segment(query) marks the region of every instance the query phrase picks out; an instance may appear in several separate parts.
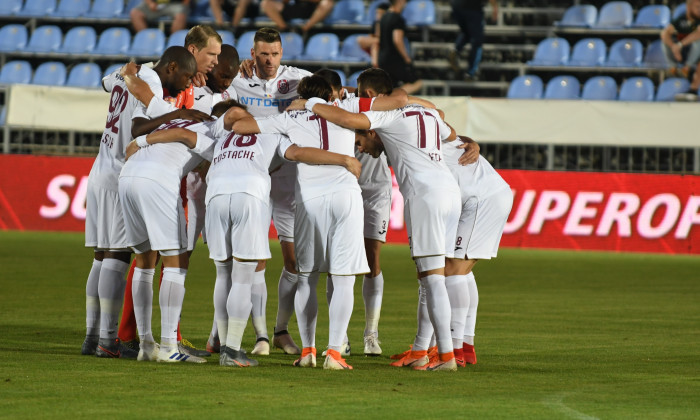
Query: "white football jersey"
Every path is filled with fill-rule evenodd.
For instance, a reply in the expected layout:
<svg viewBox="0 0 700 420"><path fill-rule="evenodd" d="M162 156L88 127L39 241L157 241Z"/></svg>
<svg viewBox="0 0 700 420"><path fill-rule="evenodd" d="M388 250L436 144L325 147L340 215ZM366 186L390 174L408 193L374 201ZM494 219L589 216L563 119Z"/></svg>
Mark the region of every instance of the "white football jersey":
<svg viewBox="0 0 700 420"><path fill-rule="evenodd" d="M509 188L509 186L492 166L487 159L480 155L477 161L468 165L459 165L458 160L460 156L465 152L457 147L463 143L459 139L449 142L443 142L442 148L445 161L449 169L457 181L461 190L463 199L469 197L476 197L485 198L492 194L500 192L500 189Z"/></svg>
<svg viewBox="0 0 700 420"><path fill-rule="evenodd" d="M215 139L224 134L223 119L198 123L193 121L177 119L161 125L155 131L179 127L198 133L198 139L196 147L192 149L179 142L155 144L142 148L130 157L122 169L120 177L134 176L151 179L158 182L175 193L179 193L181 179L205 159L211 161L215 144Z"/></svg>
<svg viewBox="0 0 700 420"><path fill-rule="evenodd" d="M194 86L194 103L192 109L198 110L207 114L211 114L212 109L217 103L222 101L222 94L218 93L214 93L210 88L206 86L200 87Z"/></svg>
<svg viewBox="0 0 700 420"><path fill-rule="evenodd" d="M447 166L443 160L441 149L441 141L449 137L451 130L440 117L436 110L414 105L410 105L393 111L369 111L364 113L370 121L372 130L375 130L382 140L387 158L391 161L399 186L400 191L405 199L436 189L449 189L457 191L458 187Z"/></svg>
<svg viewBox="0 0 700 420"><path fill-rule="evenodd" d="M355 148L355 157L362 163L362 170L358 183L363 191L380 190L386 188L386 185L391 185L392 181L390 172L385 154L383 152L377 159L367 154L358 152ZM332 104L349 112L356 113L362 112L370 110L375 98L361 98L357 97L352 93L348 98L341 101L336 100Z"/></svg>
<svg viewBox="0 0 700 420"><path fill-rule="evenodd" d="M207 192L205 201L208 203L215 195L229 194L241 192L252 195L269 205L271 183L269 172L273 159L277 156L284 157L285 152L293 144L287 137L277 134L265 134L239 135L228 131L223 137L218 138L213 157L207 176Z"/></svg>
<svg viewBox="0 0 700 420"><path fill-rule="evenodd" d="M260 79L255 73L251 78L243 78L239 73L233 81L232 85L237 93L239 102L247 106L250 113L255 117L264 117L278 114L284 111L294 99L298 99L297 87L301 79L313 74L305 70L289 66L281 65L278 69L276 77L269 80Z"/></svg>
<svg viewBox="0 0 700 420"><path fill-rule="evenodd" d="M132 125L132 118L136 109L144 105L130 94L122 77L117 70L103 79L104 86L111 92L108 115L105 128L102 134L99 151L90 173L90 182L103 188L117 192L117 183L120 172L124 164L126 147L132 139L131 131ZM142 66L137 75L148 84L152 90L162 89L159 77L152 69Z"/></svg>
<svg viewBox="0 0 700 420"><path fill-rule="evenodd" d="M354 157L354 132L331 123L307 110L283 112L282 114L257 120L261 133L279 133L287 135L292 142L302 147L313 147ZM332 165L309 165L302 163L297 163L297 178L296 201L301 202L333 192L353 189L360 191L357 181L353 175L343 167Z"/></svg>

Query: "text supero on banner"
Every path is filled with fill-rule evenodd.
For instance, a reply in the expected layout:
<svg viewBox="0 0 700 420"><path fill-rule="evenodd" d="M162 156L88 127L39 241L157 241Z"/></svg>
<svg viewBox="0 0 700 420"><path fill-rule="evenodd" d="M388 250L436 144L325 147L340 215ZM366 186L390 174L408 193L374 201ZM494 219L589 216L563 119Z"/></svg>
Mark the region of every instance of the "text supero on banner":
<svg viewBox="0 0 700 420"><path fill-rule="evenodd" d="M501 170L501 174L513 189L514 201L501 243L505 247L605 250L668 253L700 254L700 176ZM94 159L16 155L0 155L0 229L23 230L84 231L87 178ZM407 243L403 218L403 200L394 181L391 215L387 235L387 242ZM277 237L272 227L270 237Z"/></svg>
<svg viewBox="0 0 700 420"><path fill-rule="evenodd" d="M509 170L498 171L512 188L514 195L513 207L500 245L513 247L606 250L669 253L700 254L700 176L605 173L552 172Z"/></svg>

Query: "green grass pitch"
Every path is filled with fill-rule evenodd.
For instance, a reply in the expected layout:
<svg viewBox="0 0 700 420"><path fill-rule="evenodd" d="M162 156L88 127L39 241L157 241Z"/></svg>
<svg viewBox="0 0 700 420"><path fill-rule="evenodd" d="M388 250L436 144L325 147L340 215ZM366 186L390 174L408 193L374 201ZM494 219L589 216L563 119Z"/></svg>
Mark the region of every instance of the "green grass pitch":
<svg viewBox="0 0 700 420"><path fill-rule="evenodd" d="M384 356L370 359L361 355L364 318L360 279L355 284L355 308L348 332L354 354L347 359L356 370L344 372L292 368L293 357L275 350L254 369L220 368L216 354L205 365L168 365L80 356L85 325L84 288L93 253L84 247L82 234L0 232L0 418L335 418L352 419L393 418L545 418L602 419L639 418L696 419L700 417L700 257L582 252L502 250L497 260L478 263L475 270L480 296L476 343L478 364L453 372L419 372L389 367L389 355L406 350L414 335L417 286L415 271L406 246L385 246L382 252L385 287L380 332ZM181 324L183 335L202 348L212 325L214 269L201 242L191 263ZM268 328L272 330L276 309L277 281L281 267L279 245L272 243L273 257L268 266ZM317 344L320 354L327 341L327 309L324 284L319 285L319 314ZM249 325L243 344L250 351L255 339ZM159 333L159 312L156 301L153 323L155 336ZM295 318L289 328L298 341Z"/></svg>

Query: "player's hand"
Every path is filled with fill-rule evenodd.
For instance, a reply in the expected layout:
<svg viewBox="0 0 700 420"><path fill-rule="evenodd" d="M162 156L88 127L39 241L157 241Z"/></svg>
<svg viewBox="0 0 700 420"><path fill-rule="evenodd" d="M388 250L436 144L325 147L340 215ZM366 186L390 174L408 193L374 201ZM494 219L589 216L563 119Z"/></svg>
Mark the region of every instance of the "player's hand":
<svg viewBox="0 0 700 420"><path fill-rule="evenodd" d="M299 110L304 110L307 100L305 99L298 98L291 102L290 104L286 109L286 111Z"/></svg>
<svg viewBox="0 0 700 420"><path fill-rule="evenodd" d="M254 72L254 61L251 59L244 59L240 64L240 68L239 72L241 73L244 78L250 78L253 76Z"/></svg>
<svg viewBox="0 0 700 420"><path fill-rule="evenodd" d="M140 66L138 65L134 62L130 62L126 64L120 69L120 75L123 77L129 76L136 75L139 70Z"/></svg>
<svg viewBox="0 0 700 420"><path fill-rule="evenodd" d="M345 161L344 167L350 172L358 179L359 179L361 171L362 164L356 158L347 156L346 163Z"/></svg>
<svg viewBox="0 0 700 420"><path fill-rule="evenodd" d="M127 146L126 148L125 161L127 160L135 153L140 149L135 140L132 140Z"/></svg>
<svg viewBox="0 0 700 420"><path fill-rule="evenodd" d="M192 79L192 84L197 87L202 87L206 86L207 77L205 73L199 72L198 71Z"/></svg>
<svg viewBox="0 0 700 420"><path fill-rule="evenodd" d="M210 121L214 119L210 115L195 109L181 109L177 111L177 117L175 118L200 122L205 121Z"/></svg>
<svg viewBox="0 0 700 420"><path fill-rule="evenodd" d="M480 150L480 146L474 141L470 138L465 136L458 136L463 143L457 147L461 149L464 149L464 153L459 157L458 162L461 165L467 165L476 162L478 159Z"/></svg>

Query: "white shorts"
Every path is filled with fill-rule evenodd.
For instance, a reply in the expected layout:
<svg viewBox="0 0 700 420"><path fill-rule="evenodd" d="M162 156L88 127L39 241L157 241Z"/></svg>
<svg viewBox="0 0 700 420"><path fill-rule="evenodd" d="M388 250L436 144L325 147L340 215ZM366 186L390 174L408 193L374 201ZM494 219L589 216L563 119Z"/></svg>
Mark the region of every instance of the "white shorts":
<svg viewBox="0 0 700 420"><path fill-rule="evenodd" d="M316 271L339 275L352 275L368 273L369 269L366 257L362 232L363 220L362 200L359 191L344 191L324 195L316 198L311 199L297 205L295 232L295 252L299 271L305 273Z"/></svg>
<svg viewBox="0 0 700 420"><path fill-rule="evenodd" d="M188 251L194 250L197 241L201 233L205 243L207 242L204 228L205 210L206 206L205 201L207 185L204 178L202 178L198 172L191 172L186 176L187 204L188 210L187 215L188 221L187 225L188 245Z"/></svg>
<svg viewBox="0 0 700 420"><path fill-rule="evenodd" d="M271 258L268 238L270 215L269 206L258 198L245 193L235 193L231 194L217 195L208 201L205 232L207 232L208 244L211 259L218 261L226 260L232 256L244 260L262 260Z"/></svg>
<svg viewBox="0 0 700 420"><path fill-rule="evenodd" d="M128 249L123 214L118 192L94 186L88 181L86 200L85 239L86 247L90 247L102 250L117 250Z"/></svg>
<svg viewBox="0 0 700 420"><path fill-rule="evenodd" d="M186 221L180 193L173 193L157 182L150 179L137 177L120 177L119 182L119 194L123 210L128 246L133 247L149 240L151 250L187 250Z"/></svg>
<svg viewBox="0 0 700 420"><path fill-rule="evenodd" d="M471 197L462 204L462 211L460 216L454 252L454 258L489 259L496 257L501 237L513 203L513 195L511 189L507 188L501 190L482 199Z"/></svg>
<svg viewBox="0 0 700 420"><path fill-rule="evenodd" d="M296 163L285 163L278 172L271 174L271 192L270 197L271 201L272 219L280 241L294 242L295 204Z"/></svg>
<svg viewBox="0 0 700 420"><path fill-rule="evenodd" d="M428 194L414 196L404 202L404 213L412 258L435 255L444 255L452 258L455 239L457 235L457 229L460 213L460 195L449 190L436 190Z"/></svg>
<svg viewBox="0 0 700 420"><path fill-rule="evenodd" d="M391 210L391 185L389 184L388 188L367 190L362 191L364 214L364 237L370 239L386 242L386 238L388 227L389 218Z"/></svg>

